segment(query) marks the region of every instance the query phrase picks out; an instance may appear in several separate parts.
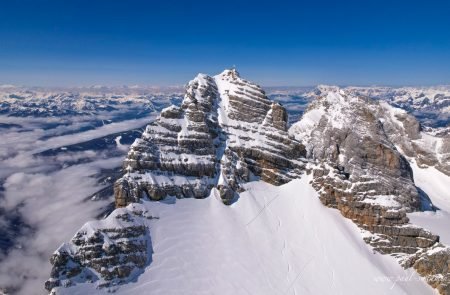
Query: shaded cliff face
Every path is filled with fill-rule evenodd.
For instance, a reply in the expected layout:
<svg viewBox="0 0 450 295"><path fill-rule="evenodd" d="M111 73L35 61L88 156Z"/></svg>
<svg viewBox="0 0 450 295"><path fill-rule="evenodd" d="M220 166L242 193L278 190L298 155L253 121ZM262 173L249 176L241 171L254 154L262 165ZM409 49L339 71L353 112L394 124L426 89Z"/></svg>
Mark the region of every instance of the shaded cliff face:
<svg viewBox="0 0 450 295"><path fill-rule="evenodd" d="M300 175L304 166L305 149L298 141L288 136L287 129L287 112L281 105L271 102L260 87L241 78L236 70L227 70L214 77L201 74L187 84L184 100L181 107L172 106L163 110L157 121L147 127L141 138L132 145L124 164L124 168L127 172L115 185L115 193L116 207L122 207L146 197L157 201L169 196L203 198L208 196L212 187L218 187L224 203L229 204L237 197L236 193L242 190L241 184L257 177L274 184L283 184Z"/></svg>
<svg viewBox="0 0 450 295"><path fill-rule="evenodd" d="M414 158L420 167L425 168L430 166L434 167L443 173L450 176L450 127L440 127L436 128L428 127L421 127L422 123L427 124L426 120L419 124L420 116L412 109L405 106L406 101L407 103L419 102L418 109L425 108L422 113L427 114L429 113L425 110L429 107L434 108L438 105L444 110L448 103L445 102L445 94L448 90L443 87L442 89L436 88L423 89L407 88L394 89L383 87L379 88L375 87L364 88L358 87L348 87L341 89L334 86L326 86L322 85L306 95L316 100L320 101L330 93L337 93L340 91L352 97L372 97L366 99L367 107L380 122L389 140L400 149L398 150L407 157ZM317 101L312 103L309 109L313 109L318 103ZM441 125L446 126L448 122L444 120ZM416 114L419 118L407 113L409 112ZM433 93L432 102L428 101ZM443 119L449 116L442 114ZM392 106L401 106L401 109Z"/></svg>
<svg viewBox="0 0 450 295"><path fill-rule="evenodd" d="M290 128L289 133L304 142L311 164L308 169L313 175L312 185L319 193L320 199L324 205L338 209L346 217L353 220L359 227L366 231L364 240L380 252L396 256L404 267L413 267L443 294L449 294L450 268L450 249L439 243L439 237L424 229L411 225L406 215L407 212L434 209L426 196L420 194L414 183L412 169L402 153L408 147L409 155L421 161L425 148L414 148L417 140L430 135L421 133L419 124L413 117L384 103L380 104L367 98L358 96L351 92L335 88L318 98L311 104L301 120ZM438 257L444 259L445 263L436 263ZM431 159L440 157L433 153Z"/></svg>
<svg viewBox="0 0 450 295"><path fill-rule="evenodd" d="M379 104L367 99L356 96L341 90L335 90L313 102L301 120L290 128L290 133L298 139L304 141L310 158L318 163L316 169L322 169L314 174L318 182L330 175L334 179L339 180L341 186L333 185L331 189L354 194L362 203L384 205L388 208L399 209L406 211L416 210L420 208L420 198L413 181L412 171L407 161L397 149L390 139L391 135L385 131L384 124L388 124L390 120ZM330 204L334 204L330 198Z"/></svg>
<svg viewBox="0 0 450 295"><path fill-rule="evenodd" d="M416 118L402 110L392 108L386 103L381 103L381 106L389 113L392 120L383 125L387 134L391 134L390 139L402 152L406 156L415 159L419 167L423 168L430 167L434 167L441 172L450 176L450 128L426 128L422 129Z"/></svg>

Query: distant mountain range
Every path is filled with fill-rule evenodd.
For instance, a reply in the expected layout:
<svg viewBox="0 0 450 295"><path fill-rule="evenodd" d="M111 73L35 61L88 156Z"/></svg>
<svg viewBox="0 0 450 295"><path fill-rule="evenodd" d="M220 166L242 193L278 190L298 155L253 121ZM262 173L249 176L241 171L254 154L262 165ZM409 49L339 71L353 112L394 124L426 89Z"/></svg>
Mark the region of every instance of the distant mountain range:
<svg viewBox="0 0 450 295"><path fill-rule="evenodd" d="M11 85L1 85L0 90L0 114L6 114L12 116L46 116L81 115L94 112L115 110L122 105L134 105L142 111L153 109L162 100L183 96L183 88L178 86L166 87L122 86L118 87L96 86L88 87L68 88L19 87ZM386 101L392 105L403 109L417 117L424 126L433 127L444 127L449 125L450 119L450 86L412 87L349 87L340 87L355 94ZM270 87L266 88L269 98L285 104L290 116L290 123L296 121L304 110L303 106L316 97L336 87L320 85L316 87Z"/></svg>

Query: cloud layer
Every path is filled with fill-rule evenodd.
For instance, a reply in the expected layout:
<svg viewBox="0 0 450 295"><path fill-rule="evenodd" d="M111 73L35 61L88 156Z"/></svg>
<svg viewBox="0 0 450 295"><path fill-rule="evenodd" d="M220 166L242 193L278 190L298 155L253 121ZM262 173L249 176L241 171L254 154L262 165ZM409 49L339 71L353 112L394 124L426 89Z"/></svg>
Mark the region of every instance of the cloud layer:
<svg viewBox="0 0 450 295"><path fill-rule="evenodd" d="M37 152L82 142L110 134L139 127L149 122L151 117L108 124L86 132L77 132L80 128L89 124L89 120L98 120L98 117L61 119L15 118L0 116L0 123L13 123L23 126L3 130L0 145L0 184L3 183L3 191L0 191L0 207L7 212L18 212L25 223L31 228L14 241L14 247L0 253L0 294L2 289L19 294L47 294L43 286L50 273L51 268L49 258L54 250L64 241L70 240L73 235L85 222L93 219L112 202L112 195L109 199L91 200L86 198L107 185L98 181L102 171L119 167L128 148L117 139L116 157L112 158L108 157L108 151L96 151L90 150L61 153L51 157L33 156ZM6 229L11 222L6 214L0 217L0 229ZM48 129L42 127L50 122L55 123L56 127ZM57 136L69 131L74 134ZM71 166L66 163L80 163Z"/></svg>

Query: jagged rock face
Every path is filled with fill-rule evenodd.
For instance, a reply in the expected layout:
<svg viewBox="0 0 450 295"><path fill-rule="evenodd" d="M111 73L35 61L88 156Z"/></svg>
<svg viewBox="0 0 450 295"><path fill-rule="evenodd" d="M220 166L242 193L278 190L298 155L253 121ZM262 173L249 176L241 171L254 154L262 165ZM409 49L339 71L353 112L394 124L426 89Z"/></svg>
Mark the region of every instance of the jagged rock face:
<svg viewBox="0 0 450 295"><path fill-rule="evenodd" d="M45 287L49 292L56 287L62 286L66 287L78 283L95 282L99 288L112 286L126 282L140 273L151 259L152 249L148 226L158 218L153 216L138 204L133 204L126 208L117 209L106 219L100 221L87 223L78 231L69 243L65 243L56 250L50 260L53 266L50 279L45 283Z"/></svg>
<svg viewBox="0 0 450 295"><path fill-rule="evenodd" d="M342 90L334 86L326 86L322 85L306 95L311 98L318 98L327 96L330 93L335 93L342 91L353 97L367 97L361 95L369 95L378 99L388 100L389 104L384 101L380 101L376 108L370 108L376 118L380 120L381 125L389 140L407 157L414 158L418 165L423 168L428 167L434 167L447 175L450 175L450 127L436 128L422 127L417 119L412 115L407 113L407 111L415 112L416 108L405 107L405 102L412 103L419 100L419 110L423 107L430 106L434 109L438 105L444 110L448 102L444 97L448 89L431 88L427 89L403 88L395 89L383 87L377 88L346 87ZM426 97L432 97L433 103L426 103ZM401 105L405 110L392 107L392 105ZM443 119L448 115L442 114ZM369 102L371 99L366 98Z"/></svg>
<svg viewBox="0 0 450 295"><path fill-rule="evenodd" d="M336 91L313 102L301 121L291 127L290 133L298 138L305 140L309 156L320 163L315 167L314 176L316 184L329 191L323 197L329 205L336 206L350 195L354 196L355 202L371 205L379 201L382 195L386 208L399 209L410 211L419 209L420 205L419 195L412 179L412 171L407 161L395 147L384 130L382 120L376 115L382 112L379 105L372 101L350 95L342 91Z"/></svg>
<svg viewBox="0 0 450 295"><path fill-rule="evenodd" d="M217 106L218 95L214 80L206 75L200 75L187 85L185 97L181 107L172 106L163 110L158 120L148 126L140 139L136 140L132 146L124 163L124 167L128 173L115 184L115 191L116 207L122 207L132 202L136 202L142 197L147 196L154 200L158 200L170 195L201 198L207 196L208 192L216 177L216 151L220 140L218 139Z"/></svg>
<svg viewBox="0 0 450 295"><path fill-rule="evenodd" d="M423 168L428 167L434 167L445 174L450 176L450 132L447 128L432 130L426 132L421 130L421 126L413 116L401 110L392 108L387 103L381 103L382 108L391 114L392 121L388 121L383 126L391 141L400 148L405 155L411 158L414 158L418 165Z"/></svg>
<svg viewBox="0 0 450 295"><path fill-rule="evenodd" d="M205 198L213 186L217 186L225 203L230 203L241 189L240 184L248 181L255 176L260 177L265 181L275 184L283 184L300 175L304 165L300 159L305 156L305 149L298 141L288 136L287 129L287 112L281 105L271 102L260 87L241 78L236 70L228 70L214 77L200 74L187 85L184 99L181 107L172 106L163 110L157 121L149 125L141 138L135 141L124 163L127 174L115 184L115 198L117 207L122 207L143 197L148 197L153 200L159 200L168 196Z"/></svg>
<svg viewBox="0 0 450 295"><path fill-rule="evenodd" d="M414 256L412 260L414 269L420 274L427 279L427 282L432 286L438 290L440 294L450 294L450 249L447 247L435 247L433 250L423 254Z"/></svg>
<svg viewBox="0 0 450 295"><path fill-rule="evenodd" d="M409 224L405 213L421 209L421 198L413 180L412 170L408 162L396 147L413 146L412 142L424 136L420 131L420 126L415 119L404 112L393 108L385 103L379 103L364 97L355 96L353 93L335 88L312 103L300 121L290 128L289 133L304 142L309 156L314 161L308 169L313 175L312 185L318 191L322 203L330 207L336 208L346 217L352 220L361 228L367 231L367 236L363 239L381 253L396 255L405 267L413 267L427 279L431 280L437 276L448 278L450 273L446 266L434 267L435 255L429 254L439 248L448 249L439 243L439 237L426 230ZM441 280L431 285L439 289L442 294L448 294L448 284ZM444 251L440 254L446 262L450 257L449 251ZM418 149L411 148L411 157L418 158Z"/></svg>

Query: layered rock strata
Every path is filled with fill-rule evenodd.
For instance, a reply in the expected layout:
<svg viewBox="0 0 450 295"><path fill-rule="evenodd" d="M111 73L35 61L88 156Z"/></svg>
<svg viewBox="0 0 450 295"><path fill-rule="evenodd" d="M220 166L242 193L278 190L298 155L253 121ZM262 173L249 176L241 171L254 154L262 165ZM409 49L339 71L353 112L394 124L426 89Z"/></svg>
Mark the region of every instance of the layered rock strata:
<svg viewBox="0 0 450 295"><path fill-rule="evenodd" d="M254 177L259 177L263 180L277 185L285 183L301 174L304 164L302 160L306 153L300 142L288 136L287 129L287 112L281 105L271 102L260 87L241 78L236 70L228 70L214 77L200 74L187 85L184 99L181 107L172 106L163 110L158 120L148 126L140 139L133 144L124 163L125 174L115 185L115 198L117 208L146 197L152 200L159 200L169 196L203 198L208 196L212 187L218 187L225 204L231 203L241 189L241 183L247 182Z"/></svg>
<svg viewBox="0 0 450 295"><path fill-rule="evenodd" d="M133 204L128 207L115 210L106 219L85 224L75 235L69 243L64 243L52 256L50 260L52 266L51 277L45 284L45 288L50 291L57 287L67 287L79 283L96 283L99 288L112 286L127 282L138 275L151 260L152 248L148 227L157 217L153 216L139 204Z"/></svg>
<svg viewBox="0 0 450 295"><path fill-rule="evenodd" d="M341 90L339 87L322 85L306 95L310 98L319 99L327 95L331 92L336 92L343 91L349 95L356 97L368 97L363 95L364 94L380 99L378 108L372 108L375 116L383 121L383 128L389 139L407 157L414 158L418 165L423 168L428 167L434 167L445 174L450 176L450 126L437 128L423 127L416 118L405 110L415 111L415 110L405 106L405 102L411 103L416 100L420 101L420 108L424 107L423 115L433 112L424 109L429 106L434 109L438 103L443 111L448 103L444 98L447 89L427 89L429 90L409 88L401 89L347 87ZM426 99L433 91L437 91L432 104ZM399 105L397 98L399 99L404 109L395 108L391 105ZM446 117L443 113L441 117ZM392 92L389 96L386 94ZM373 99L367 99L369 102Z"/></svg>

